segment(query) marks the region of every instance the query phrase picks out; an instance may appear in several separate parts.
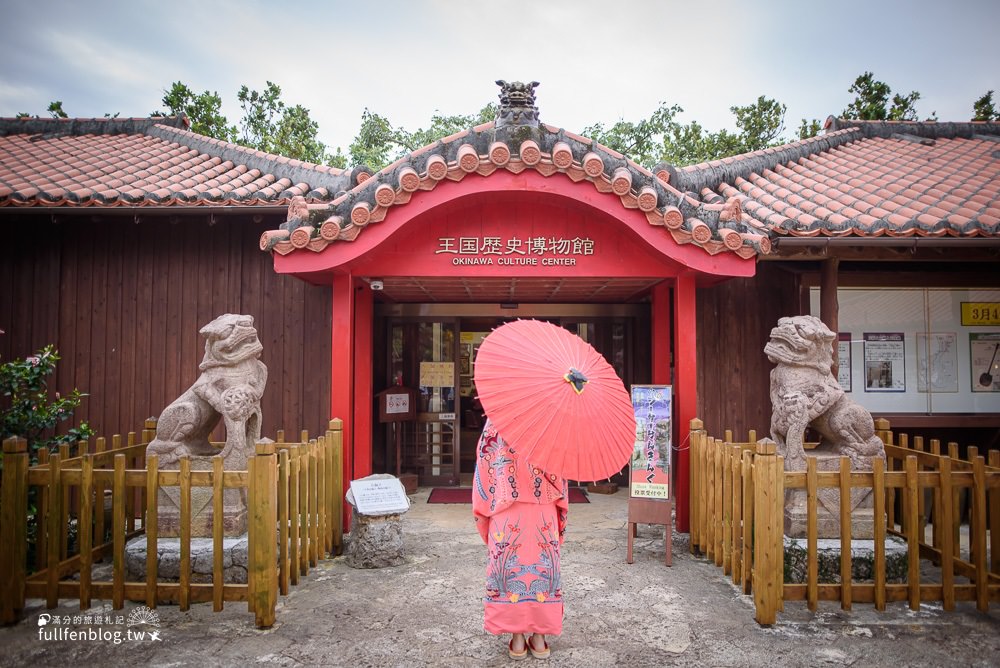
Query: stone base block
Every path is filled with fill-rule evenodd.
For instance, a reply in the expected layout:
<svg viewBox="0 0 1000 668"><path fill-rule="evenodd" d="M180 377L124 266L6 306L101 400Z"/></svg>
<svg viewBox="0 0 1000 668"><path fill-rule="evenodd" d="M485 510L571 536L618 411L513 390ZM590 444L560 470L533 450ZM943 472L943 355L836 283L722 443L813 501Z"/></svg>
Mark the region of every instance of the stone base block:
<svg viewBox="0 0 1000 668"><path fill-rule="evenodd" d="M223 552L224 582L229 583L242 584L247 582L248 540L245 534L239 537L228 537L223 539ZM214 542L212 538L191 538L191 583L209 583L213 582ZM163 581L179 581L180 565L180 538L157 538L158 563L157 568L157 579ZM143 535L128 541L125 549L127 580L143 582L146 577L147 537Z"/></svg>
<svg viewBox="0 0 1000 668"><path fill-rule="evenodd" d="M805 504L799 504L792 506L786 505L784 512L784 532L786 536L803 539L807 537L807 525L808 517ZM851 514L851 539L871 540L874 536L874 509L869 507L857 507ZM822 506L817 506L817 535L825 540L839 540L840 530L840 515L828 511ZM883 516L882 523L886 522Z"/></svg>
<svg viewBox="0 0 1000 668"><path fill-rule="evenodd" d="M402 525L401 514L364 516L356 511L352 513L350 534L347 538L345 563L354 568L380 568L394 566L404 563Z"/></svg>
<svg viewBox="0 0 1000 668"><path fill-rule="evenodd" d="M784 536L784 582L791 584L807 583L807 539ZM818 572L818 582L840 584L840 579L841 540L824 538L817 541ZM888 536L885 541L886 579L887 583L905 583L907 574L908 552L906 541L896 536ZM863 582L874 582L874 540L851 540L851 561L852 581Z"/></svg>
<svg viewBox="0 0 1000 668"><path fill-rule="evenodd" d="M213 487L191 487L191 536L211 538L214 524ZM164 487L159 489L157 501L158 527L158 537L180 537L180 487ZM223 534L228 537L238 537L247 533L247 508L245 498L245 489L225 489L223 493ZM214 457L203 456L193 456L191 460L191 471L212 471Z"/></svg>

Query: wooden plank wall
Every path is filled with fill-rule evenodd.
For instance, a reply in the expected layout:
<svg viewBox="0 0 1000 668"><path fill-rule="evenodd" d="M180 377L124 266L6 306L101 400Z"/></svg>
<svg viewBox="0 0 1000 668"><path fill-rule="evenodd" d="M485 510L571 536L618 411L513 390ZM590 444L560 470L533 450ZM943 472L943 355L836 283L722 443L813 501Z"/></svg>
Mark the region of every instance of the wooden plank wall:
<svg viewBox="0 0 1000 668"><path fill-rule="evenodd" d="M711 433L721 433L726 429L740 434L756 429L761 437L766 436L770 423L769 374L773 366L762 352L770 333L780 317L799 315L799 278L774 263L760 262L755 278L730 280L714 287L699 289L697 293L698 386L699 390L697 413Z"/></svg>
<svg viewBox="0 0 1000 668"><path fill-rule="evenodd" d="M205 344L197 330L227 311L253 315L269 374L263 405L263 433L272 436L276 428L321 430L329 421L331 290L274 273L271 257L258 249L259 234L280 224L278 219L254 222L249 215L217 216L213 225L205 213L193 213L173 218L140 216L138 224L132 216L56 215L21 215L3 220L5 242L0 249L0 338L0 361L30 355L48 343L55 344L62 358L50 387L66 394L75 387L89 394L77 414L100 434L140 430L145 418L157 415L196 380Z"/></svg>

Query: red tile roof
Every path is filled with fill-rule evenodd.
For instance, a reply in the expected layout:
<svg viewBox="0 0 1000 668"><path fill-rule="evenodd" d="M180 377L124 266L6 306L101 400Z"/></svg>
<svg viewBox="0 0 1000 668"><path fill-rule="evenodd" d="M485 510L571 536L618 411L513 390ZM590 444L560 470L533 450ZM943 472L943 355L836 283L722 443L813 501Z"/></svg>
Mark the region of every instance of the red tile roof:
<svg viewBox="0 0 1000 668"><path fill-rule="evenodd" d="M644 213L651 226L663 227L679 244L693 243L709 253L732 252L746 258L771 252L772 242L793 237L821 239L835 237L1000 237L1000 123L920 123L829 120L826 135L681 169L659 164L652 172L591 140L550 125L513 129L488 123L447 137L405 156L376 174L364 167L346 171L270 155L188 132L182 119L154 119L0 119L0 207L112 207L234 205L289 205L288 223L263 235L260 248L282 254L322 250L332 243L349 242L409 200L412 192L440 187L475 174L532 169L546 177L587 181L598 191Z"/></svg>
<svg viewBox="0 0 1000 668"><path fill-rule="evenodd" d="M829 119L827 135L779 147L738 156L729 164L706 163L673 171L670 183L685 191L694 191L704 202L721 202L733 197L741 201L749 225L765 230L772 240L788 237L1000 237L1000 123L875 122Z"/></svg>
<svg viewBox="0 0 1000 668"><path fill-rule="evenodd" d="M408 155L325 206L293 209L282 229L263 234L260 248L283 254L304 250L319 252L331 243L354 240L368 224L382 221L394 206L406 205L413 189L433 189L448 180L459 180L474 172L485 176L502 168L516 173L531 168L548 177L561 173L576 181L589 180L598 191L621 198L623 206L642 209L651 225L665 227L678 243L694 243L712 254L727 251L746 257L770 252L772 241L788 237L898 237L907 236L1000 237L1000 123L878 123L830 119L827 134L794 143L680 169L660 164L651 172L591 140L548 125L509 134L488 124L448 137Z"/></svg>
<svg viewBox="0 0 1000 668"><path fill-rule="evenodd" d="M194 134L186 129L186 118L131 119L0 119L0 207L75 207L241 205L284 205L297 195L315 201L327 201L372 172L364 169L348 171L292 160Z"/></svg>

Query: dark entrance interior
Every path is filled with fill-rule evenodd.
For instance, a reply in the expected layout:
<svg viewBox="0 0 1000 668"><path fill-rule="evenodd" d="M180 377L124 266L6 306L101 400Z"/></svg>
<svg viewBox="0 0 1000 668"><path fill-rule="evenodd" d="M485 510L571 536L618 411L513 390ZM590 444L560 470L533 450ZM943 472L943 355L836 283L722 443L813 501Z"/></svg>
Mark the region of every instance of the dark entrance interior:
<svg viewBox="0 0 1000 668"><path fill-rule="evenodd" d="M472 365L480 343L491 330L508 320L531 317L561 325L586 340L612 364L626 385L650 382L650 328L648 304L610 305L597 304L523 305L516 308L470 304L455 305L397 304L376 306L373 381L376 392L396 384L416 389L416 417L411 421L393 424L378 424L378 412L374 411L373 472L397 472L396 429L399 433L401 457L397 466L403 473L416 473L420 485L470 485L474 466L475 451L484 416L476 396Z"/></svg>

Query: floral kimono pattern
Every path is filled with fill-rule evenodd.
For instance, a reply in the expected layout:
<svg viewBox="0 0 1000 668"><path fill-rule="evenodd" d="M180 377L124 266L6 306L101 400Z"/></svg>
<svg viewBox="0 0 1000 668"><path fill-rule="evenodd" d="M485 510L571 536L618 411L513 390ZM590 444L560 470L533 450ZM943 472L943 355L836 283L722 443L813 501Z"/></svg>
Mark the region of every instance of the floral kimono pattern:
<svg viewBox="0 0 1000 668"><path fill-rule="evenodd" d="M560 572L560 549L565 531L568 507L567 482L561 478L544 472L517 457L516 450L497 433L488 419L479 442L473 494L473 510L478 531L488 547L484 628L493 634L532 632L555 635L561 633L563 612Z"/></svg>

